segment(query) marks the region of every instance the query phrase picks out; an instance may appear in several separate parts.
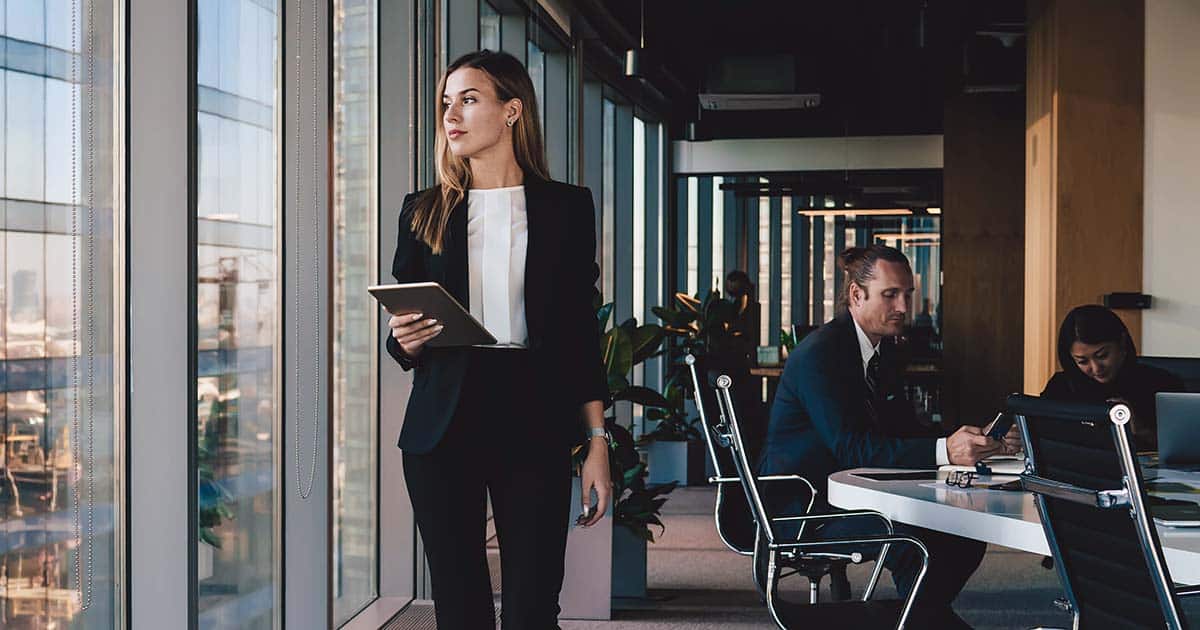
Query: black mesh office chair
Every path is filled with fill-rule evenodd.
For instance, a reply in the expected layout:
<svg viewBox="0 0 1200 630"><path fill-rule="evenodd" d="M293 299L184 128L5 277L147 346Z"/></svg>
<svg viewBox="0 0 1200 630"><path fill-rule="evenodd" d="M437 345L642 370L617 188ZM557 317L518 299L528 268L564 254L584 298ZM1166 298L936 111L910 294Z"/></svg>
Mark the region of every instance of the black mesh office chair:
<svg viewBox="0 0 1200 630"><path fill-rule="evenodd" d="M768 513L759 490L759 482L763 480L754 473L744 448L731 393L732 379L722 374L716 382L720 420L711 430L713 443L729 453L737 473L736 477L758 523L760 535L766 538L766 571L764 588L768 609L779 628L819 628L834 627L863 628L903 628L912 614L912 605L923 581L928 565L928 553L923 544L913 537L892 534L891 522L880 513L866 510L824 514L773 516ZM877 545L881 547L879 558L861 601L797 604L779 598L778 583L781 578L796 573L795 567L811 561L824 559L857 562L863 560L860 553L830 553L821 549L845 549L847 545L864 547ZM889 544L913 544L923 556L922 567L907 598L903 600L871 600ZM883 535L816 540L804 540L803 527L810 522L826 522L844 518L873 518L881 520L889 534ZM787 522L800 522L800 532L796 540L784 540L776 534L778 525ZM813 495L811 484L798 475L778 477L801 481ZM913 627L929 627L915 621Z"/></svg>
<svg viewBox="0 0 1200 630"><path fill-rule="evenodd" d="M744 493L740 491L740 479L729 451L716 443L720 438L719 431L709 421L706 399L716 392L707 376L704 380L709 387L702 388L696 357L689 353L684 359L690 371L697 410L702 424L706 448L716 475L708 480L717 487L714 515L715 525L720 538L727 547L739 554L754 557L754 582L761 595L765 598L765 572L758 569L765 566L756 555L761 530L757 525ZM819 602L820 583L826 575L830 576L831 597L835 602L850 599L850 589L845 566L851 562L849 558L822 557L795 561L792 570L808 579L810 587L810 603ZM803 484L810 498L810 509L816 493L807 480L798 475L758 476L758 482Z"/></svg>
<svg viewBox="0 0 1200 630"><path fill-rule="evenodd" d="M1155 528L1152 524L1140 469L1131 450L1130 411L1126 405L1064 403L1015 394L1008 398L1008 408L1017 418L1026 445L1027 473L1021 477L1026 489L1033 492L1047 538L1077 628L1187 628L1179 603L1179 596L1200 592L1200 588L1174 589Z"/></svg>

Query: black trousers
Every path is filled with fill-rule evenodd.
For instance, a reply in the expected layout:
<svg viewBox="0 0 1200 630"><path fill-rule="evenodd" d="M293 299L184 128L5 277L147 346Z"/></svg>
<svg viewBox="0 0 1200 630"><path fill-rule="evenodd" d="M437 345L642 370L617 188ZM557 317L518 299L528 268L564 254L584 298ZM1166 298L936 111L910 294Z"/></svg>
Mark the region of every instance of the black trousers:
<svg viewBox="0 0 1200 630"><path fill-rule="evenodd" d="M573 422L575 418L553 418L539 406L547 392L537 392L530 378L529 354L523 350L473 349L458 408L445 436L428 455L404 454L403 461L407 485L429 565L438 627L442 630L482 630L495 628L495 614L485 546L487 498L490 494L501 559L502 627L506 630L547 630L557 628L558 599L563 579L565 549L570 507L571 464L569 448L549 423ZM405 422L419 422L420 418L408 418Z"/></svg>
<svg viewBox="0 0 1200 630"><path fill-rule="evenodd" d="M980 564L986 552L986 543L949 534L896 522L892 525L896 534L912 536L922 542L929 552L929 564L914 606L914 612L940 621L941 628L967 627L951 610L951 605ZM890 571L900 597L907 597L921 568L922 560L920 552L911 544L897 543L890 545L883 564ZM813 539L844 538L885 533L878 520L859 517L835 521L818 528ZM876 558L880 549L876 547L857 548L867 560Z"/></svg>

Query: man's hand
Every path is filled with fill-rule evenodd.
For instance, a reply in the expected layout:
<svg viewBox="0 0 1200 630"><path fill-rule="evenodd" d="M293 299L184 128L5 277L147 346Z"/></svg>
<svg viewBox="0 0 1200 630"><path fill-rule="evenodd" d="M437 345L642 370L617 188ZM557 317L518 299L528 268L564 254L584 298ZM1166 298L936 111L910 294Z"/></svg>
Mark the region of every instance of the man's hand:
<svg viewBox="0 0 1200 630"><path fill-rule="evenodd" d="M951 464L957 465L972 466L979 461L996 454L1005 452L1006 437L1005 441L998 441L983 435L981 427L964 425L947 438L946 446L948 458Z"/></svg>
<svg viewBox="0 0 1200 630"><path fill-rule="evenodd" d="M1004 446L1004 454L1013 455L1023 450L1023 443L1019 427L1015 422L1004 436L1002 441Z"/></svg>

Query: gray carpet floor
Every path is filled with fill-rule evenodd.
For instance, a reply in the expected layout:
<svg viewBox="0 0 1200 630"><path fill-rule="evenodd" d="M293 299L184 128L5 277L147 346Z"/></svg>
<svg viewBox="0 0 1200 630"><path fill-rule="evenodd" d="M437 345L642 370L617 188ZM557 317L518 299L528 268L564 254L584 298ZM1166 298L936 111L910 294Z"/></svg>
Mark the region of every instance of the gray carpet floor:
<svg viewBox="0 0 1200 630"><path fill-rule="evenodd" d="M731 630L775 627L759 599L751 579L750 560L726 549L715 532L712 513L715 492L710 488L681 488L672 493L663 510L665 533L648 548L648 599L618 601L611 622L562 621L562 630L657 630L722 628ZM1032 628L1040 626L1070 627L1070 618L1053 607L1052 601L1061 594L1056 573L1040 566L1041 557L992 545L982 565L955 603L956 612L976 628ZM869 576L870 565L851 567L850 578L858 594ZM807 597L807 582L802 578L793 578L792 591L784 596L802 600ZM889 575L885 572L875 597L896 597ZM827 597L829 589L823 588L822 596Z"/></svg>

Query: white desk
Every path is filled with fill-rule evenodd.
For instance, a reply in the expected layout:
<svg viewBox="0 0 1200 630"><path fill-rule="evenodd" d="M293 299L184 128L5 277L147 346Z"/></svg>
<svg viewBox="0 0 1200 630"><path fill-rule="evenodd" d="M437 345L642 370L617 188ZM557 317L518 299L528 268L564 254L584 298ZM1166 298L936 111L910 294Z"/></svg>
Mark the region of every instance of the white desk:
<svg viewBox="0 0 1200 630"><path fill-rule="evenodd" d="M876 481L857 476L855 472L895 472L897 469L876 469L864 468L833 473L828 479L828 500L831 505L844 509L872 509L881 512L892 520L1042 555L1050 553L1031 493L971 488L962 489L945 485L942 473L937 481ZM1158 531L1172 579L1177 583L1200 584L1200 528L1175 528L1159 527ZM1180 482L1200 488L1200 473L1158 469L1158 482ZM1198 496L1165 494L1160 496L1196 501Z"/></svg>

